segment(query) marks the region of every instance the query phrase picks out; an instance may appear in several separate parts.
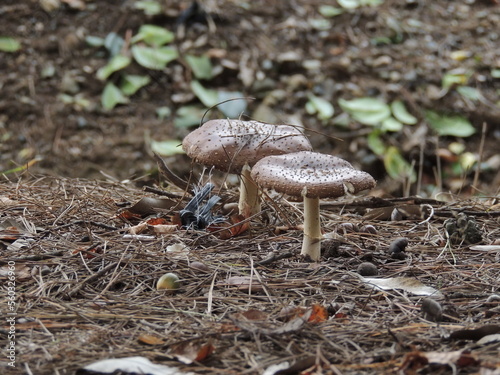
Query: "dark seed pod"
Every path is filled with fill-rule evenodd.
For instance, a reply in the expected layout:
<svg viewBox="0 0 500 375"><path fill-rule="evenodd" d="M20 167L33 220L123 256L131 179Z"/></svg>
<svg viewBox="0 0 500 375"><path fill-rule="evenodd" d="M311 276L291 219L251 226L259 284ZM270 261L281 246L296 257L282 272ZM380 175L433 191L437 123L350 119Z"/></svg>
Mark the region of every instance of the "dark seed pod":
<svg viewBox="0 0 500 375"><path fill-rule="evenodd" d="M359 265L357 269L357 273L362 276L374 276L378 275L378 270L376 266L372 263L368 262L364 262Z"/></svg>
<svg viewBox="0 0 500 375"><path fill-rule="evenodd" d="M408 244L408 239L403 237L402 238L398 238L393 241L390 245L389 247L389 251L391 254L396 253L403 252Z"/></svg>
<svg viewBox="0 0 500 375"><path fill-rule="evenodd" d="M402 252L395 252L391 254L391 259L400 260L405 260L407 255L405 252L401 251Z"/></svg>
<svg viewBox="0 0 500 375"><path fill-rule="evenodd" d="M436 322L441 321L442 319L443 310L439 302L431 298L424 298L422 301L421 310L423 314L425 319Z"/></svg>

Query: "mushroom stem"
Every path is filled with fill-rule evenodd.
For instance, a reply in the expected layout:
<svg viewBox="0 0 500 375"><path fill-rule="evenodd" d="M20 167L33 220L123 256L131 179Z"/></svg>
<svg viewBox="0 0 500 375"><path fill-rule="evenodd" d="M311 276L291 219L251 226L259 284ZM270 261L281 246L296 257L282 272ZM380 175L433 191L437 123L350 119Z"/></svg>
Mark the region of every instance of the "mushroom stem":
<svg viewBox="0 0 500 375"><path fill-rule="evenodd" d="M308 255L313 261L317 261L320 259L321 251L321 242L322 236L320 224L320 211L319 198L309 198L304 195L304 235L301 253L303 255Z"/></svg>
<svg viewBox="0 0 500 375"><path fill-rule="evenodd" d="M247 217L251 216L261 211L259 192L258 188L255 182L251 176L251 168L246 164L243 168L240 177L240 186L239 213Z"/></svg>

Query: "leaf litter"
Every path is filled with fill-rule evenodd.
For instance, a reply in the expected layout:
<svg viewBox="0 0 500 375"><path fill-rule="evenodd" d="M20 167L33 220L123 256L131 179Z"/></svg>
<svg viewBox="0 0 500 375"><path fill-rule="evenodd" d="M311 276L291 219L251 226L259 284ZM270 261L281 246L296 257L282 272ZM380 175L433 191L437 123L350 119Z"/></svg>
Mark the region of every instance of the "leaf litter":
<svg viewBox="0 0 500 375"><path fill-rule="evenodd" d="M1 279L4 284L8 279L8 262L15 262L16 283L18 361L35 373L49 373L55 368L71 371L110 357L109 347L116 358L140 356L160 366L174 367L178 373L219 374L262 373L273 366L285 363L274 373L307 373L312 367L317 373L395 374L420 367L430 371L436 364L467 373L487 372L499 366L497 334L499 315L499 251L479 250L477 246L493 245L498 239L498 215L486 201L424 202L434 207L434 215L423 222L420 217L394 221L363 218L363 213L374 207L374 200L364 198L324 204L321 209L325 232L333 234L334 249L318 263L307 263L299 256L301 240L299 203L279 201L263 206L264 213L245 221L247 229L227 236L218 236L207 228L201 229L179 225L171 232L154 232L146 226L145 233L131 236L130 228L142 221L152 227L172 218L188 205L181 191L170 191L172 201L161 210L151 210L159 196L135 188L130 184L44 177L0 184L0 198L17 204L0 206L2 223L26 223L36 230L22 231L9 238L10 224L0 230ZM444 221L460 211L475 219L483 240L473 247L452 242L447 237ZM181 287L168 292L156 290L156 281L167 272L174 272L182 282ZM150 199L140 218L118 215L124 209L146 198ZM236 191L226 191L221 202L210 205L210 217L217 217L224 203L238 200ZM389 250L392 242L406 238L405 259L393 259ZM362 262L370 262L377 267L378 277L363 278L355 272ZM435 298L442 295L439 313L430 314L423 298ZM347 222L357 229L371 224L375 231L338 230ZM23 238L30 239L29 245L13 249L9 244ZM393 200L376 199L378 206L395 205ZM205 216L208 195L198 207ZM1 306L7 306L6 295L2 295ZM408 202L418 202L418 198L407 198Z"/></svg>

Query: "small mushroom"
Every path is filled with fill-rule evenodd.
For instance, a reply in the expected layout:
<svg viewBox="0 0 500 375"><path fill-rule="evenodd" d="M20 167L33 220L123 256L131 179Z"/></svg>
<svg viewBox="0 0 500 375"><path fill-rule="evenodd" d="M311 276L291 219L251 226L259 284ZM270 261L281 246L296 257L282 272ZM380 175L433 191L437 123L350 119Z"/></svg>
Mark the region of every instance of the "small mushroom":
<svg viewBox="0 0 500 375"><path fill-rule="evenodd" d="M248 216L260 212L260 201L257 187L251 176L251 167L262 158L272 155L278 155L313 149L307 137L296 127L288 125L275 125L252 121L243 121L235 119L219 119L209 121L189 134L184 138L182 146L187 155L198 163L208 166L212 166L219 170L240 175L240 190L239 213Z"/></svg>
<svg viewBox="0 0 500 375"><path fill-rule="evenodd" d="M349 193L353 194L363 190L373 188L376 184L374 179L367 173L354 169L350 163L340 158L330 155L305 151L283 155L266 157L255 164L252 171L252 178L262 187L271 188L279 192L294 196L302 196L304 200L304 236L301 254L310 256L312 260L317 261L320 257L320 245L322 236L320 224L320 215L319 198L337 198Z"/></svg>

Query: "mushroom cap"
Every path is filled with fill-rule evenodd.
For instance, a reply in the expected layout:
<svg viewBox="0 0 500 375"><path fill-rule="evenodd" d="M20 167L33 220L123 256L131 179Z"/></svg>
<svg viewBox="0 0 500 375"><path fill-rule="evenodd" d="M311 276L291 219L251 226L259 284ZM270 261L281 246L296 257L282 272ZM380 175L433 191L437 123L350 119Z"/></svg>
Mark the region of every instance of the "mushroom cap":
<svg viewBox="0 0 500 375"><path fill-rule="evenodd" d="M210 120L184 138L182 146L187 155L198 163L209 166L213 166L218 169L232 173L240 173L246 163L251 167L258 161L266 156L283 154L313 149L306 136L296 127L288 125L275 125L252 121L243 121L235 119L220 119L218 120Z"/></svg>
<svg viewBox="0 0 500 375"><path fill-rule="evenodd" d="M372 176L365 172L354 169L352 165L345 160L335 156L312 152L305 151L279 156L270 156L262 159L254 165L251 174L255 182L262 187L271 188L279 192L294 196L304 195L309 198L335 198L343 196L348 192L353 194L363 190L375 187L376 183Z"/></svg>

